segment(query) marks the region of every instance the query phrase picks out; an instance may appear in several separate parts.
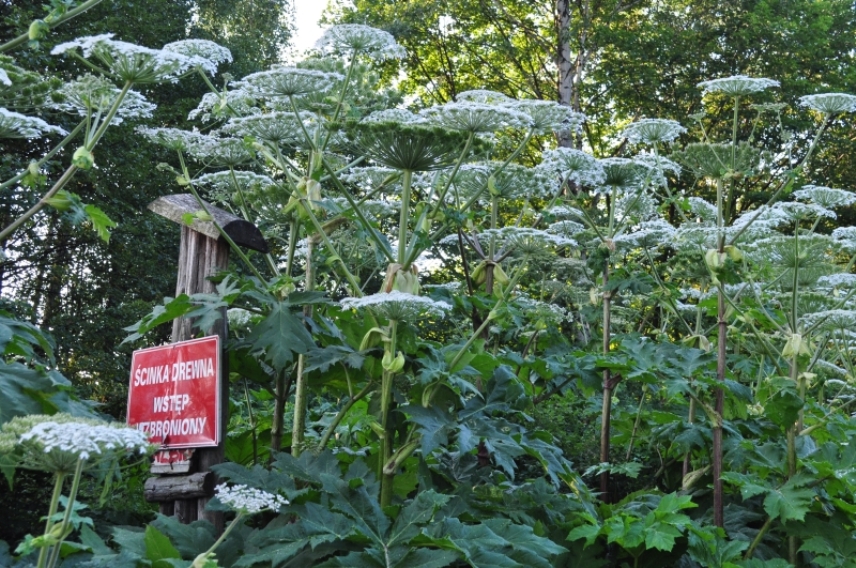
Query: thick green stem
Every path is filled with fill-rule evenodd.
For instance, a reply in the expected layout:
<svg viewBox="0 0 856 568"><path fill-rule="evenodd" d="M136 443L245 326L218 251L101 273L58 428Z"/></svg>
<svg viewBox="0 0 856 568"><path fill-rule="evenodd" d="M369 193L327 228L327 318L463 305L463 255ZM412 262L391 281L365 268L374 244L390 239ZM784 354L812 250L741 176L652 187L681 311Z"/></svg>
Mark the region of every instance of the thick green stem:
<svg viewBox="0 0 856 568"><path fill-rule="evenodd" d="M65 535L70 523L71 516L73 512L75 500L79 489L83 468L86 462L85 460L79 458L73 477L65 512L58 532L59 536L58 542L53 546L50 559L47 565L50 568L55 568L59 559L62 543L65 539Z"/></svg>
<svg viewBox="0 0 856 568"><path fill-rule="evenodd" d="M52 520L53 516L56 514L66 474L57 472L55 478L54 488L47 517L44 534L46 535L50 534L54 523ZM37 564L37 568L44 568L47 557L48 547L44 547L40 551Z"/></svg>
<svg viewBox="0 0 856 568"><path fill-rule="evenodd" d="M197 557L194 561L194 565L201 559L208 559L214 552L226 539L231 532L239 523L246 514L242 512L238 512L236 516L219 537L207 551L197 556ZM199 565L203 565L201 561Z"/></svg>
<svg viewBox="0 0 856 568"><path fill-rule="evenodd" d="M713 514L715 526L724 527L724 491L722 479L723 467L723 431L722 420L724 405L724 389L720 386L715 389L714 413L718 418L712 430L712 446L713 502ZM719 284L717 291L717 371L716 377L719 384L724 383L726 374L727 338L726 303L724 288ZM717 182L717 204L718 254L722 254L724 250L723 182L720 178Z"/></svg>
<svg viewBox="0 0 856 568"><path fill-rule="evenodd" d="M308 401L308 388L305 370L306 364L306 355L299 354L295 382L295 395L291 453L296 458L302 453L304 442ZM306 267L304 278L304 288L308 293L314 290L315 278L313 258L314 245L311 238L307 240ZM306 306L303 313L307 316L311 316L312 312L311 306Z"/></svg>
<svg viewBox="0 0 856 568"><path fill-rule="evenodd" d="M773 521L773 517L768 517L764 524L761 528L745 553L743 559L747 560L751 559L753 555L755 550L771 527Z"/></svg>
<svg viewBox="0 0 856 568"><path fill-rule="evenodd" d="M610 457L611 401L613 390L611 372L607 369L603 371L601 428L600 451L600 463L609 463ZM603 324L602 353L605 358L610 351L611 335L611 293L606 289L609 282L609 267L608 263L604 266L603 275ZM610 502L609 493L609 472L605 470L600 475L600 485L601 499L606 502Z"/></svg>
<svg viewBox="0 0 856 568"><path fill-rule="evenodd" d="M413 171L405 170L402 177L401 207L400 214L397 262L402 265L402 270L408 269L405 265L407 257L407 232L409 220L409 214Z"/></svg>
<svg viewBox="0 0 856 568"><path fill-rule="evenodd" d="M384 369L382 377L381 394L381 427L384 434L381 441L383 450L382 458L379 462L379 472L381 479L381 497L380 501L381 507L388 507L392 502L395 472L388 473L384 472L384 466L392 456L393 433L389 420L389 415L392 403L392 389L395 373ZM395 320L390 320L390 340L388 348L392 358L396 357L397 341L397 328L399 323Z"/></svg>

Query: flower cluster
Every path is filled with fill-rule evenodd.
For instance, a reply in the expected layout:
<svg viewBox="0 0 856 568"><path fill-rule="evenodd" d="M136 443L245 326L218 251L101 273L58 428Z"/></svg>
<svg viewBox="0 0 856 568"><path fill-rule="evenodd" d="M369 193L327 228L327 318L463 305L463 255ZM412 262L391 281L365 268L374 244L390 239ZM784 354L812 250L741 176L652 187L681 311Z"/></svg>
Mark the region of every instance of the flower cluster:
<svg viewBox="0 0 856 568"><path fill-rule="evenodd" d="M429 107L419 113L430 124L471 133L481 133L494 132L506 128L519 128L528 126L531 121L527 114L504 106L470 102L452 102L439 106Z"/></svg>
<svg viewBox="0 0 856 568"><path fill-rule="evenodd" d="M602 166L596 158L580 150L561 147L544 152L542 161L539 167L548 171L558 173L568 182L590 187L602 184L605 178Z"/></svg>
<svg viewBox="0 0 856 568"><path fill-rule="evenodd" d="M59 91L62 100L51 104L52 109L85 117L97 113L105 114L117 98L121 91L105 78L88 74L63 84ZM125 119L150 118L156 106L145 99L143 95L135 91L128 91L122 101L111 123L115 125L119 124Z"/></svg>
<svg viewBox="0 0 856 568"><path fill-rule="evenodd" d="M377 315L391 320L404 321L413 321L418 318L427 316L438 317L443 317L453 307L446 302L436 301L429 298L406 293L394 290L388 293L379 293L365 296L361 298L345 298L340 303L344 308L353 309L367 309Z"/></svg>
<svg viewBox="0 0 856 568"><path fill-rule="evenodd" d="M851 205L856 202L856 194L844 190L831 188L823 186L809 185L805 185L801 189L794 192L792 195L798 199L809 201L817 205L827 208L841 207Z"/></svg>
<svg viewBox="0 0 856 568"><path fill-rule="evenodd" d="M43 120L35 117L28 116L0 107L0 138L36 138L50 133L64 135L68 133L62 128L50 125Z"/></svg>
<svg viewBox="0 0 856 568"><path fill-rule="evenodd" d="M676 231L668 222L662 219L654 219L641 222L637 228L632 232L626 234L618 235L614 238L614 242L618 245L626 245L631 247L650 248L655 248L669 243Z"/></svg>
<svg viewBox="0 0 856 568"><path fill-rule="evenodd" d="M503 167L501 162L483 162L471 164L461 167L455 179L455 184L462 192L464 196L469 197L478 193L485 196L489 195L504 198L525 198L552 197L557 187L556 182L548 177L542 169L536 168L529 168L515 164L508 164Z"/></svg>
<svg viewBox="0 0 856 568"><path fill-rule="evenodd" d="M572 238L551 232L527 227L506 226L498 229L488 229L480 233L477 237L480 242L487 242L491 239L496 239L503 250L510 250L523 255L538 255L556 248L575 247L579 244Z"/></svg>
<svg viewBox="0 0 856 568"><path fill-rule="evenodd" d="M406 55L406 50L396 42L393 36L387 32L366 25L354 24L346 24L329 27L315 45L323 51L343 52L349 55L365 55L373 59L381 61L391 59L403 59Z"/></svg>
<svg viewBox="0 0 856 568"><path fill-rule="evenodd" d="M234 61L230 50L211 41L199 39L188 39L174 42L164 45L163 51L174 52L189 57L194 61L196 66L213 75L217 72L217 66L221 63Z"/></svg>
<svg viewBox="0 0 856 568"><path fill-rule="evenodd" d="M244 192L244 197L248 197L245 193L253 193L260 188L264 188L274 185L274 181L268 176L249 171L241 171L229 170L205 174L194 179L194 183L209 188L208 197L215 201L228 203L239 200L238 191Z"/></svg>
<svg viewBox="0 0 856 568"><path fill-rule="evenodd" d="M730 77L715 79L701 82L696 85L703 89L703 94L713 93L718 92L730 96L741 96L748 95L762 91L772 87L780 87L779 81L766 78L753 78L743 75L736 75Z"/></svg>
<svg viewBox="0 0 856 568"><path fill-rule="evenodd" d="M141 431L126 427L107 425L95 425L74 422L61 424L53 421L47 421L36 425L31 430L20 437L20 442L32 441L36 445L40 446L44 452L48 453L56 449L61 451L74 453L82 460L88 460L94 455L99 455L110 450L123 450L127 452L134 452L145 453L149 447L147 436Z"/></svg>
<svg viewBox="0 0 856 568"><path fill-rule="evenodd" d="M345 78L340 74L308 69L275 65L272 69L247 75L239 85L245 89L249 94L262 97L297 97L331 89L337 83Z"/></svg>
<svg viewBox="0 0 856 568"><path fill-rule="evenodd" d="M87 36L57 45L51 50L51 55L59 55L79 49L85 58L94 57L107 67L111 72L124 81L134 83L152 83L166 80L174 81L182 74L199 64L199 58L187 56L177 52L152 49L129 43L111 39L114 34L103 34L96 36Z"/></svg>
<svg viewBox="0 0 856 568"><path fill-rule="evenodd" d="M257 114L261 112L256 106L256 96L245 89L240 87L220 93L205 93L196 108L188 113L188 120L194 120L198 118L204 121L225 116L230 117L234 115L243 116Z"/></svg>
<svg viewBox="0 0 856 568"><path fill-rule="evenodd" d="M623 130L623 136L627 138L631 143L637 143L650 144L667 142L671 142L687 130L677 122L673 120L659 119L649 119L645 118L631 124Z"/></svg>
<svg viewBox="0 0 856 568"><path fill-rule="evenodd" d="M856 111L856 96L844 93L826 93L824 94L816 94L800 97L799 101L801 106L804 106L827 115L832 115L844 112L851 112Z"/></svg>
<svg viewBox="0 0 856 568"><path fill-rule="evenodd" d="M0 435L0 453L17 454L22 464L28 467L44 471L71 473L80 461L91 462L104 460L131 453L145 454L153 448L144 432L118 424L112 424L94 419L87 419L64 414L50 415L31 415L15 418L3 425Z"/></svg>
<svg viewBox="0 0 856 568"><path fill-rule="evenodd" d="M301 113L297 115L291 112L277 111L270 113L231 118L228 123L219 129L219 133L236 136L251 136L275 144L295 145L305 140L303 132L304 128L308 130L312 128L312 123L318 123L317 117L310 113Z"/></svg>
<svg viewBox="0 0 856 568"><path fill-rule="evenodd" d="M234 485L230 487L225 484L220 484L215 487L216 495L219 501L237 511L246 514L252 514L267 510L277 512L281 507L288 505L288 501L281 496L244 485Z"/></svg>
<svg viewBox="0 0 856 568"><path fill-rule="evenodd" d="M527 100L513 100L502 105L510 109L523 113L529 117L531 129L537 133L576 131L584 121L586 117L567 106L555 102L540 100L529 99Z"/></svg>
<svg viewBox="0 0 856 568"><path fill-rule="evenodd" d="M163 146L169 150L180 151L185 151L189 148L200 143L204 135L195 131L189 131L173 128L159 128L137 127L135 131L151 142Z"/></svg>

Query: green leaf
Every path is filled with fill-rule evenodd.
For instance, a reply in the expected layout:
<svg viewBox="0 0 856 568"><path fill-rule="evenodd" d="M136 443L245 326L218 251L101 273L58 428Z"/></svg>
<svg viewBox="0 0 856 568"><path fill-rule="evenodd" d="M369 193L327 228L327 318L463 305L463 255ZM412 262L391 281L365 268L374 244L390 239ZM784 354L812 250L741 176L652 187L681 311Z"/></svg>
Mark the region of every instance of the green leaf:
<svg viewBox="0 0 856 568"><path fill-rule="evenodd" d="M113 554L113 552L97 534L89 527L84 525L80 531L79 537L82 543L85 545L96 555L104 556Z"/></svg>
<svg viewBox="0 0 856 568"><path fill-rule="evenodd" d="M109 229L114 228L119 225L112 220L98 207L90 204L85 206L84 210L98 236L105 242L109 242L110 236Z"/></svg>
<svg viewBox="0 0 856 568"><path fill-rule="evenodd" d="M45 397L45 393L50 394L56 390L53 383L47 375L41 372L30 369L19 363L8 364L0 359L0 424L7 422L15 416L44 413L53 410L51 405Z"/></svg>
<svg viewBox="0 0 856 568"><path fill-rule="evenodd" d="M149 331L161 324L166 323L183 316L196 308L187 294L182 294L175 298L164 298L162 305L156 305L151 312L134 324L123 329L132 333L123 340L122 344L133 342L140 338Z"/></svg>
<svg viewBox="0 0 856 568"><path fill-rule="evenodd" d="M439 494L431 490L421 492L405 507L400 512L390 532L387 542L389 546L406 543L420 532L419 525L424 525L432 520L436 511L450 500L451 496Z"/></svg>
<svg viewBox="0 0 856 568"><path fill-rule="evenodd" d="M290 311L288 304L281 302L274 305L269 315L252 329L249 339L257 352L264 353L265 359L278 371L284 370L292 361L294 353L306 353L315 346L313 339L304 326L301 320Z"/></svg>
<svg viewBox="0 0 856 568"><path fill-rule="evenodd" d="M781 519L783 522L791 520L803 521L816 495L813 490L798 486L801 478L791 478L782 488L770 490L764 500L765 511L772 517ZM803 485L806 480L802 480Z"/></svg>
<svg viewBox="0 0 856 568"><path fill-rule="evenodd" d="M771 487L765 484L757 483L761 480L754 476L732 472L725 472L722 476L723 481L730 483L739 487L742 496L744 500L769 491Z"/></svg>
<svg viewBox="0 0 856 568"><path fill-rule="evenodd" d="M170 558L181 558L179 551L173 546L168 537L155 528L152 524L146 525L145 534L146 558L152 561L155 568L167 567L170 565L158 562Z"/></svg>
<svg viewBox="0 0 856 568"><path fill-rule="evenodd" d="M600 525L594 524L585 524L587 525L582 525L575 528L567 535L567 540L571 541L584 538L586 541L585 546L587 547L593 544L600 533L601 528Z"/></svg>

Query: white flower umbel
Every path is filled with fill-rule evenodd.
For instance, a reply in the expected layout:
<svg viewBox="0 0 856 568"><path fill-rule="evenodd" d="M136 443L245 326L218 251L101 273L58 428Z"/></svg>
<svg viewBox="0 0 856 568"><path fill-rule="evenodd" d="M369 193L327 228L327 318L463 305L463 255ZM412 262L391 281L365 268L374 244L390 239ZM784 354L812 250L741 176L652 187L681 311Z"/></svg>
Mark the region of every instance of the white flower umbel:
<svg viewBox="0 0 856 568"><path fill-rule="evenodd" d="M530 168L516 164L508 164L500 170L501 162L486 162L467 165L461 167L456 176L455 183L466 198L480 191L483 198L494 196L504 198L520 198L551 197L558 188L558 184L547 176L542 169Z"/></svg>
<svg viewBox="0 0 856 568"><path fill-rule="evenodd" d="M644 175L644 181L646 186L650 186L665 187L668 183L666 175L669 174L676 176L680 175L682 169L680 165L669 159L653 153L640 153L633 157L634 162L641 167L647 169Z"/></svg>
<svg viewBox="0 0 856 568"><path fill-rule="evenodd" d="M560 220L548 226L547 231L564 237L570 238L585 231L586 227L581 223L570 220Z"/></svg>
<svg viewBox="0 0 856 568"><path fill-rule="evenodd" d="M170 43L163 46L163 50L177 53L192 58L197 66L212 75L216 74L218 65L222 63L233 61L232 55L229 49L209 40L197 39L188 39Z"/></svg>
<svg viewBox="0 0 856 568"><path fill-rule="evenodd" d="M192 146L200 144L206 136L196 131L189 131L172 128L159 128L137 127L135 131L151 142L175 151L185 151Z"/></svg>
<svg viewBox="0 0 856 568"><path fill-rule="evenodd" d="M524 310L526 314L535 324L537 329L544 329L557 326L566 321L573 321L572 315L564 308L558 305L534 299L522 294L517 294L510 303Z"/></svg>
<svg viewBox="0 0 856 568"><path fill-rule="evenodd" d="M341 74L316 70L282 66L275 66L270 70L254 73L244 78L240 83L248 93L260 97L297 97L311 93L327 91L344 78Z"/></svg>
<svg viewBox="0 0 856 568"><path fill-rule="evenodd" d="M220 484L215 487L216 496L220 502L241 513L252 514L267 510L278 512L281 507L288 505L288 501L281 496L244 485L234 485L230 487L225 484Z"/></svg>
<svg viewBox="0 0 856 568"><path fill-rule="evenodd" d="M217 133L238 137L249 136L272 143L293 146L305 141L304 129L310 132L320 123L316 115L309 113L301 113L299 117L292 112L279 111L270 113L232 118Z"/></svg>
<svg viewBox="0 0 856 568"><path fill-rule="evenodd" d="M378 316L397 321L409 321L415 323L417 319L427 316L434 317L444 317L453 307L447 303L433 300L426 297L395 291L387 293L379 293L357 298L345 298L340 303L344 308L353 309L367 309Z"/></svg>
<svg viewBox="0 0 856 568"><path fill-rule="evenodd" d="M431 107L423 110L419 113L429 124L471 133L481 133L494 132L507 128L518 128L527 127L531 121L528 115L518 111L498 105L492 105L470 102L451 102L443 105Z"/></svg>
<svg viewBox="0 0 856 568"><path fill-rule="evenodd" d="M837 241L847 252L852 253L856 252L856 227L841 227L834 229L831 235L833 239Z"/></svg>
<svg viewBox="0 0 856 568"><path fill-rule="evenodd" d="M800 322L803 327L808 327L816 325L823 330L853 330L856 326L856 311L844 309L834 309L805 314L800 318Z"/></svg>
<svg viewBox="0 0 856 568"><path fill-rule="evenodd" d="M803 220L811 220L822 217L836 220L837 216L835 212L820 205L810 203L788 202L779 202L770 207L774 210L780 211L792 221L797 222Z"/></svg>
<svg viewBox="0 0 856 568"><path fill-rule="evenodd" d="M844 112L853 112L856 108L856 96L844 93L827 93L808 95L799 98L800 105L822 113L826 115L833 115Z"/></svg>
<svg viewBox="0 0 856 568"><path fill-rule="evenodd" d="M256 107L257 100L256 96L245 89L240 87L221 93L205 93L196 108L188 113L188 120L200 119L206 121L216 118L260 114L261 110Z"/></svg>
<svg viewBox="0 0 856 568"><path fill-rule="evenodd" d="M346 173L340 176L341 180L370 190L378 187L382 185L386 186L395 185L397 180L401 177L401 172L392 168L368 166L370 167L356 167L352 168Z"/></svg>
<svg viewBox="0 0 856 568"><path fill-rule="evenodd" d="M856 274L848 273L839 273L822 276L817 281L818 286L836 288L842 287L851 288L856 286Z"/></svg>
<svg viewBox="0 0 856 568"><path fill-rule="evenodd" d="M601 185L596 188L598 193L610 194L616 192L622 192L635 191L639 189L644 181L648 168L631 159L614 157L616 158L605 158L598 161L604 172L604 180Z"/></svg>
<svg viewBox="0 0 856 568"><path fill-rule="evenodd" d="M274 181L268 176L249 171L237 171L233 170L205 174L194 179L195 184L209 188L208 197L215 201L223 203L233 203L239 201L239 190L245 194L254 192L256 190L274 185Z"/></svg>
<svg viewBox="0 0 856 568"><path fill-rule="evenodd" d="M315 46L327 53L339 53L350 57L360 55L364 55L376 60L401 59L406 56L406 50L396 42L393 36L387 32L366 25L354 24L344 24L329 27L318 41Z"/></svg>
<svg viewBox="0 0 856 568"><path fill-rule="evenodd" d="M552 251L559 248L577 247L578 243L572 238L551 232L534 228L509 226L498 229L488 229L478 234L478 238L481 243L487 243L494 237L502 250L512 250L516 253L526 255L536 255Z"/></svg>
<svg viewBox="0 0 856 568"><path fill-rule="evenodd" d="M626 127L622 134L625 137L632 143L651 144L658 143L671 142L687 130L676 121L665 119L653 119L645 118L637 121Z"/></svg>
<svg viewBox="0 0 856 568"><path fill-rule="evenodd" d="M63 84L59 90L62 100L49 104L56 110L82 116L102 115L106 114L121 91L105 78L88 74ZM135 91L128 91L123 100L111 123L115 125L119 124L125 119L151 118L156 106L145 99L143 95Z"/></svg>
<svg viewBox="0 0 856 568"><path fill-rule="evenodd" d="M251 160L253 155L244 144L243 140L232 138L218 138L211 136L200 135L194 142L187 147L187 152L196 159L212 166L231 167L239 166Z"/></svg>
<svg viewBox="0 0 856 568"><path fill-rule="evenodd" d="M582 150L561 147L543 152L543 158L538 167L550 172L558 173L568 182L590 187L602 184L605 178L602 166L597 159Z"/></svg>
<svg viewBox="0 0 856 568"><path fill-rule="evenodd" d="M548 210L548 213L560 219L574 219L585 220L588 218L583 211L578 208L565 205L557 205Z"/></svg>
<svg viewBox="0 0 856 568"><path fill-rule="evenodd" d="M55 134L64 135L68 133L60 127L53 126L41 119L34 117L28 116L0 107L0 138L23 138L30 139L39 137L50 134Z"/></svg>
<svg viewBox="0 0 856 568"><path fill-rule="evenodd" d="M811 185L806 185L794 192L792 196L804 201L808 201L826 208L831 208L847 206L851 205L856 202L856 194L848 191L821 186Z"/></svg>
<svg viewBox="0 0 856 568"><path fill-rule="evenodd" d="M656 214L658 203L652 195L643 191L628 193L622 193L616 198L614 207L615 217L616 221L623 224L628 221L635 220L635 221L648 219Z"/></svg>
<svg viewBox="0 0 856 568"><path fill-rule="evenodd" d="M458 94L456 98L457 102L468 102L493 105L512 102L513 99L501 93L488 90L470 90Z"/></svg>
<svg viewBox="0 0 856 568"><path fill-rule="evenodd" d="M509 102L502 105L516 111L524 113L529 116L531 129L537 133L576 131L585 120L585 115L574 111L570 107L551 101L529 99Z"/></svg>
<svg viewBox="0 0 856 568"><path fill-rule="evenodd" d="M701 221L705 223L712 224L716 222L717 218L717 210L716 206L699 197L689 197L687 200L691 213Z"/></svg>
<svg viewBox="0 0 856 568"><path fill-rule="evenodd" d="M32 415L15 419L4 426L0 446L6 447L13 441L24 466L44 471L69 473L75 469L79 461L94 463L128 454L144 454L153 449L144 432L118 424L110 424L97 420L76 418L69 415L60 414L53 416Z"/></svg>
<svg viewBox="0 0 856 568"><path fill-rule="evenodd" d="M730 96L744 96L763 91L769 88L781 86L779 81L766 78L754 78L742 75L733 76L705 81L698 83L697 86L702 89L703 94L714 93L721 93Z"/></svg>
<svg viewBox="0 0 856 568"><path fill-rule="evenodd" d="M4 69L0 68L0 84L7 86L11 86L12 82L9 77L7 72Z"/></svg>
<svg viewBox="0 0 856 568"><path fill-rule="evenodd" d="M624 245L630 247L635 247L651 249L666 245L670 243L676 231L677 230L666 221L661 219L652 219L641 223L635 228L633 232L616 236L613 240L619 246Z"/></svg>
<svg viewBox="0 0 856 568"><path fill-rule="evenodd" d="M121 41L111 39L113 33L80 38L55 46L51 52L52 56L80 50L84 58L95 58L117 77L123 81L140 84L164 81L175 81L178 76L197 65L197 60L179 53L162 50L157 50Z"/></svg>
<svg viewBox="0 0 856 568"><path fill-rule="evenodd" d="M363 118L361 122L372 123L394 123L407 124L424 123L424 117L415 114L405 109L396 109L394 108L375 111Z"/></svg>

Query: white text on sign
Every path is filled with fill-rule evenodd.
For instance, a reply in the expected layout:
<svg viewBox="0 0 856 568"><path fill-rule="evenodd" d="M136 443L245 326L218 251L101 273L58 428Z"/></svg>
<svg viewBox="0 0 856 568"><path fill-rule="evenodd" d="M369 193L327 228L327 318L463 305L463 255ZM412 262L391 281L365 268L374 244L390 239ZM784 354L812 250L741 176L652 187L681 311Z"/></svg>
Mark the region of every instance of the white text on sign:
<svg viewBox="0 0 856 568"><path fill-rule="evenodd" d="M215 376L215 369L212 357L175 363L171 365L162 365L138 368L134 373L133 386L143 386L168 382L173 382L209 378Z"/></svg>

